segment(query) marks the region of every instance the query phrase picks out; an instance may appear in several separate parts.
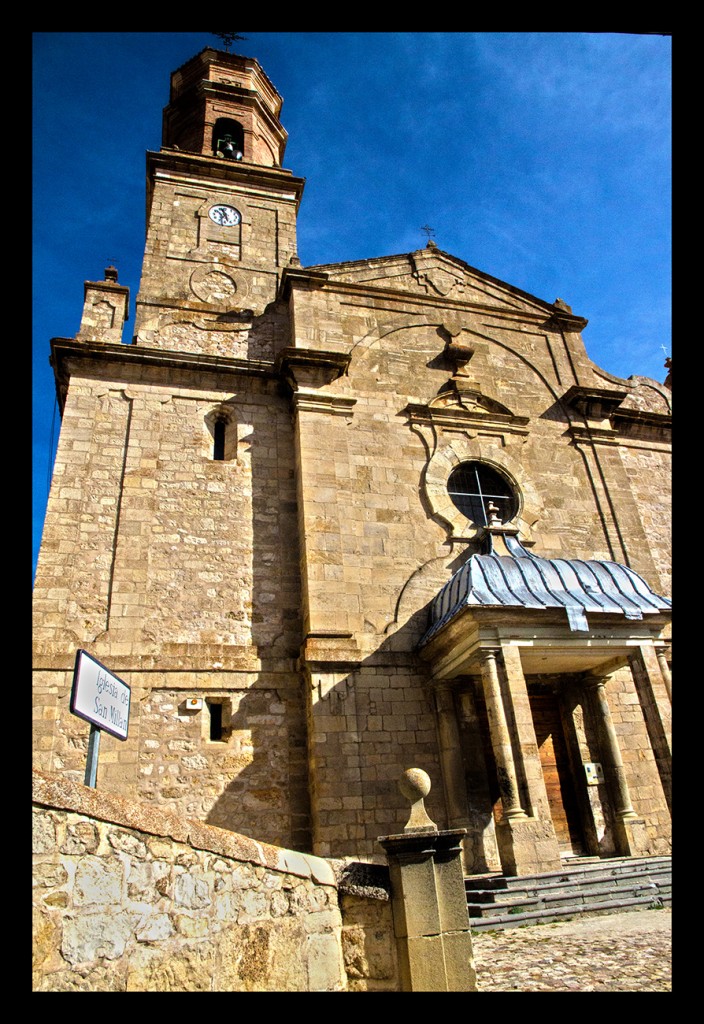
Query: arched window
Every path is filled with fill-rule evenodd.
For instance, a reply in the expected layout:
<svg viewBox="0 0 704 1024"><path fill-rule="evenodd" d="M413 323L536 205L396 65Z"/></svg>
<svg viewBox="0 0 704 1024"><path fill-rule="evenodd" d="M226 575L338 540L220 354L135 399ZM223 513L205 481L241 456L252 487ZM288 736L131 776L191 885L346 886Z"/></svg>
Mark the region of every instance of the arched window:
<svg viewBox="0 0 704 1024"><path fill-rule="evenodd" d="M234 411L227 403L210 409L204 419L205 430L204 441L207 445L202 454L215 462L231 462L237 459L238 437L237 419Z"/></svg>
<svg viewBox="0 0 704 1024"><path fill-rule="evenodd" d="M452 472L448 480L448 493L455 506L472 522L478 526L487 525L486 509L490 500L498 507L501 521L505 523L514 518L518 511L518 499L515 489L509 481L493 467L478 461L461 462Z"/></svg>
<svg viewBox="0 0 704 1024"><path fill-rule="evenodd" d="M244 131L242 125L237 121L227 118L220 118L214 125L212 139L212 150L215 155L219 155L226 159L235 160L242 160L244 155Z"/></svg>

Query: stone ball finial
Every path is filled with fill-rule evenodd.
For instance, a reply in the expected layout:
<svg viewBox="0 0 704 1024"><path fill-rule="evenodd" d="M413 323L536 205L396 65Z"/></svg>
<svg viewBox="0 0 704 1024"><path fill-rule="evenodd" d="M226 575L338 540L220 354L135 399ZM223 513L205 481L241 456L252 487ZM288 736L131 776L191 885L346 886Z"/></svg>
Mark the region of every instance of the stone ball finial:
<svg viewBox="0 0 704 1024"><path fill-rule="evenodd" d="M431 780L426 772L418 768L410 768L405 771L398 783L400 792L411 802L411 811L409 819L403 832L424 832L437 831L437 827L427 814L424 805L424 799L431 790Z"/></svg>
<svg viewBox="0 0 704 1024"><path fill-rule="evenodd" d="M398 783L401 792L407 799L413 803L425 797L429 794L431 787L431 780L427 773L421 769L416 768L406 769Z"/></svg>

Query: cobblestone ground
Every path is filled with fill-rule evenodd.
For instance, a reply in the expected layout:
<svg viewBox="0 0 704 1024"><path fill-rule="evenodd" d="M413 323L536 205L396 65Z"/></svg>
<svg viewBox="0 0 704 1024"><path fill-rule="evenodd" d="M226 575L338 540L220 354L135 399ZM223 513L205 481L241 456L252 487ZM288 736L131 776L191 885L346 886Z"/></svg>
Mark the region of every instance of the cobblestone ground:
<svg viewBox="0 0 704 1024"><path fill-rule="evenodd" d="M671 907L598 916L565 922L478 933L472 935L478 992L590 991L672 992L672 974Z"/></svg>

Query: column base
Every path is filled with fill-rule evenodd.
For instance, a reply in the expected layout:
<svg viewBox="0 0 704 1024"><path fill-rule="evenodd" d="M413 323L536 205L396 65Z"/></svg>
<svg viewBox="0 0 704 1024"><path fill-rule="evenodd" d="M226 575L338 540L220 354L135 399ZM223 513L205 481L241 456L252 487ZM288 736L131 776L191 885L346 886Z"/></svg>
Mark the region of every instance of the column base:
<svg viewBox="0 0 704 1024"><path fill-rule="evenodd" d="M512 876L519 876L560 870L561 864L559 848L552 823L548 820L526 817L510 819L503 818L496 824L496 834L503 873Z"/></svg>
<svg viewBox="0 0 704 1024"><path fill-rule="evenodd" d="M647 832L645 820L638 817L629 817L625 818L617 818L614 829L615 839L619 855L636 857L649 856L653 853L650 844L650 840Z"/></svg>

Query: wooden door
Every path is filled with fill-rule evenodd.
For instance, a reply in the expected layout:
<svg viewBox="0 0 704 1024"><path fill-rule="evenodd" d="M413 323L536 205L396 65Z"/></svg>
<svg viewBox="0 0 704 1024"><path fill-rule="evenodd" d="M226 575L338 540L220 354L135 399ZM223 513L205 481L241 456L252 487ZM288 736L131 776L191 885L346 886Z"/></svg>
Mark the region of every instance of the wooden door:
<svg viewBox="0 0 704 1024"><path fill-rule="evenodd" d="M529 692L529 699L551 815L561 854L579 854L583 852L578 806L556 694L546 691Z"/></svg>

